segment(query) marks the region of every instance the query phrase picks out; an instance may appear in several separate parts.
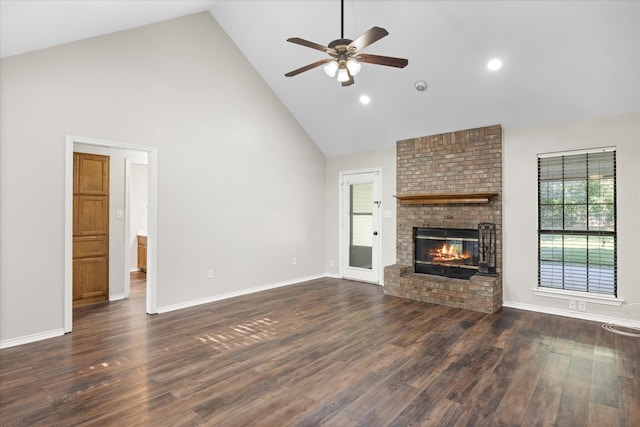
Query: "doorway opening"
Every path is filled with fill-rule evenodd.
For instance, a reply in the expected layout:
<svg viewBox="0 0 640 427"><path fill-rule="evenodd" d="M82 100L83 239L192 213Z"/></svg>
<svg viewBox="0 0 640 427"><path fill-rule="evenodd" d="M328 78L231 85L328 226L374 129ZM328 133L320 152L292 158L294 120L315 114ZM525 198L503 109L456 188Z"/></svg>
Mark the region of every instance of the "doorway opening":
<svg viewBox="0 0 640 427"><path fill-rule="evenodd" d="M147 189L147 231L146 296L146 312L152 314L157 312L156 292L157 214L157 148L71 135L67 135L65 142L65 233L64 264L64 302L63 307L64 329L65 333L71 332L73 320L73 178L73 157L74 147L83 146L98 150L103 149L118 150L125 153L139 152L146 155L148 184ZM110 212L111 218L121 219L125 222L124 231L124 239L122 243L122 269L120 277L123 283L122 294L116 295L115 299L127 297L130 290L130 246L123 243L130 241L130 230L129 226L130 216L129 209L117 210Z"/></svg>
<svg viewBox="0 0 640 427"><path fill-rule="evenodd" d="M125 244L124 258L128 265L129 275L125 268L124 298L129 297L134 272L143 272L146 278L147 266L148 207L148 160L145 152L145 157L135 156L125 158L125 228L128 232Z"/></svg>

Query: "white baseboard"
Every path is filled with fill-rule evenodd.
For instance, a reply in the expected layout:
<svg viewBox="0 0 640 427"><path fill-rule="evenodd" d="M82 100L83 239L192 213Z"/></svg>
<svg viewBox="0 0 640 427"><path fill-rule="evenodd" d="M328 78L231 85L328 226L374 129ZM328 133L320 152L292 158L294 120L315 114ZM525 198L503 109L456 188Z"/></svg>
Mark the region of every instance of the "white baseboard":
<svg viewBox="0 0 640 427"><path fill-rule="evenodd" d="M169 305L167 306L157 307L157 313L164 313L208 303L219 301L239 296L247 295L253 293L276 288L299 284L306 281L328 277L324 274L320 274L279 282L273 283L226 293L195 300L187 301L181 303Z"/></svg>
<svg viewBox="0 0 640 427"><path fill-rule="evenodd" d="M518 309L568 317L597 322L612 324L629 327L640 327L640 321L620 318L615 318L608 316L604 316L588 313L569 310L558 309L540 306L507 301L503 301L503 307L513 308Z"/></svg>
<svg viewBox="0 0 640 427"><path fill-rule="evenodd" d="M0 349L26 344L42 340L56 337L64 335L64 328L56 329L55 330L38 333L10 339L0 341Z"/></svg>
<svg viewBox="0 0 640 427"><path fill-rule="evenodd" d="M109 301L113 301L120 300L124 299L125 297L123 293L121 293L119 294L110 295L109 297Z"/></svg>
<svg viewBox="0 0 640 427"><path fill-rule="evenodd" d="M326 273L325 272L324 277L336 279L343 279L343 277L338 274L334 273ZM381 281L379 283L373 282L361 281L364 283L368 283L377 285L382 286L384 286L384 283L381 277ZM358 280L356 279L345 279L348 280Z"/></svg>

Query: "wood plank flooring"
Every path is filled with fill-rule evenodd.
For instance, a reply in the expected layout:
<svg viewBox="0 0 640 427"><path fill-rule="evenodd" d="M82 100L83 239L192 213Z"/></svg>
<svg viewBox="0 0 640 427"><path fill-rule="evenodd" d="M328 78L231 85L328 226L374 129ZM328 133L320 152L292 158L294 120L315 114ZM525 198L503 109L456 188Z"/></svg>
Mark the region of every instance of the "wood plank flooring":
<svg viewBox="0 0 640 427"><path fill-rule="evenodd" d="M64 336L21 346L0 350L0 426L454 426L640 426L640 339L604 331L597 323L505 308L495 316L382 295L378 286L337 279L322 279L150 317L145 314L144 274L136 276L130 299L74 309L74 331Z"/></svg>

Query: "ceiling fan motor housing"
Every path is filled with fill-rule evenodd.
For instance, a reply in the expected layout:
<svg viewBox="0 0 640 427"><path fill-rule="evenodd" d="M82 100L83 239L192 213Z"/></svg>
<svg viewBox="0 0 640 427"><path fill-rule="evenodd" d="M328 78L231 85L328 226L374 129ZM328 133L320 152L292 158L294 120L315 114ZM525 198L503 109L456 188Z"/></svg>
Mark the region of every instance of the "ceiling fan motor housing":
<svg viewBox="0 0 640 427"><path fill-rule="evenodd" d="M334 49L335 49L339 46L344 45L345 47L349 45L354 40L346 39L336 39L328 44L328 47Z"/></svg>

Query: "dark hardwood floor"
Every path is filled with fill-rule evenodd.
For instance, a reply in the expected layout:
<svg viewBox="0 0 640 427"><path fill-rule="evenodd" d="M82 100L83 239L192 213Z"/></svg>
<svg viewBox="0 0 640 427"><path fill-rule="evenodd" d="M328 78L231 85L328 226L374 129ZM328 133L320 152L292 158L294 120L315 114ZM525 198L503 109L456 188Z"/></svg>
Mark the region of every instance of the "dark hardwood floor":
<svg viewBox="0 0 640 427"><path fill-rule="evenodd" d="M640 426L640 339L607 332L597 323L510 309L491 315L427 304L383 295L377 286L336 279L322 279L159 315L145 315L144 275L137 277L129 299L74 309L74 331L66 336L0 350L0 426L323 426L469 426Z"/></svg>

